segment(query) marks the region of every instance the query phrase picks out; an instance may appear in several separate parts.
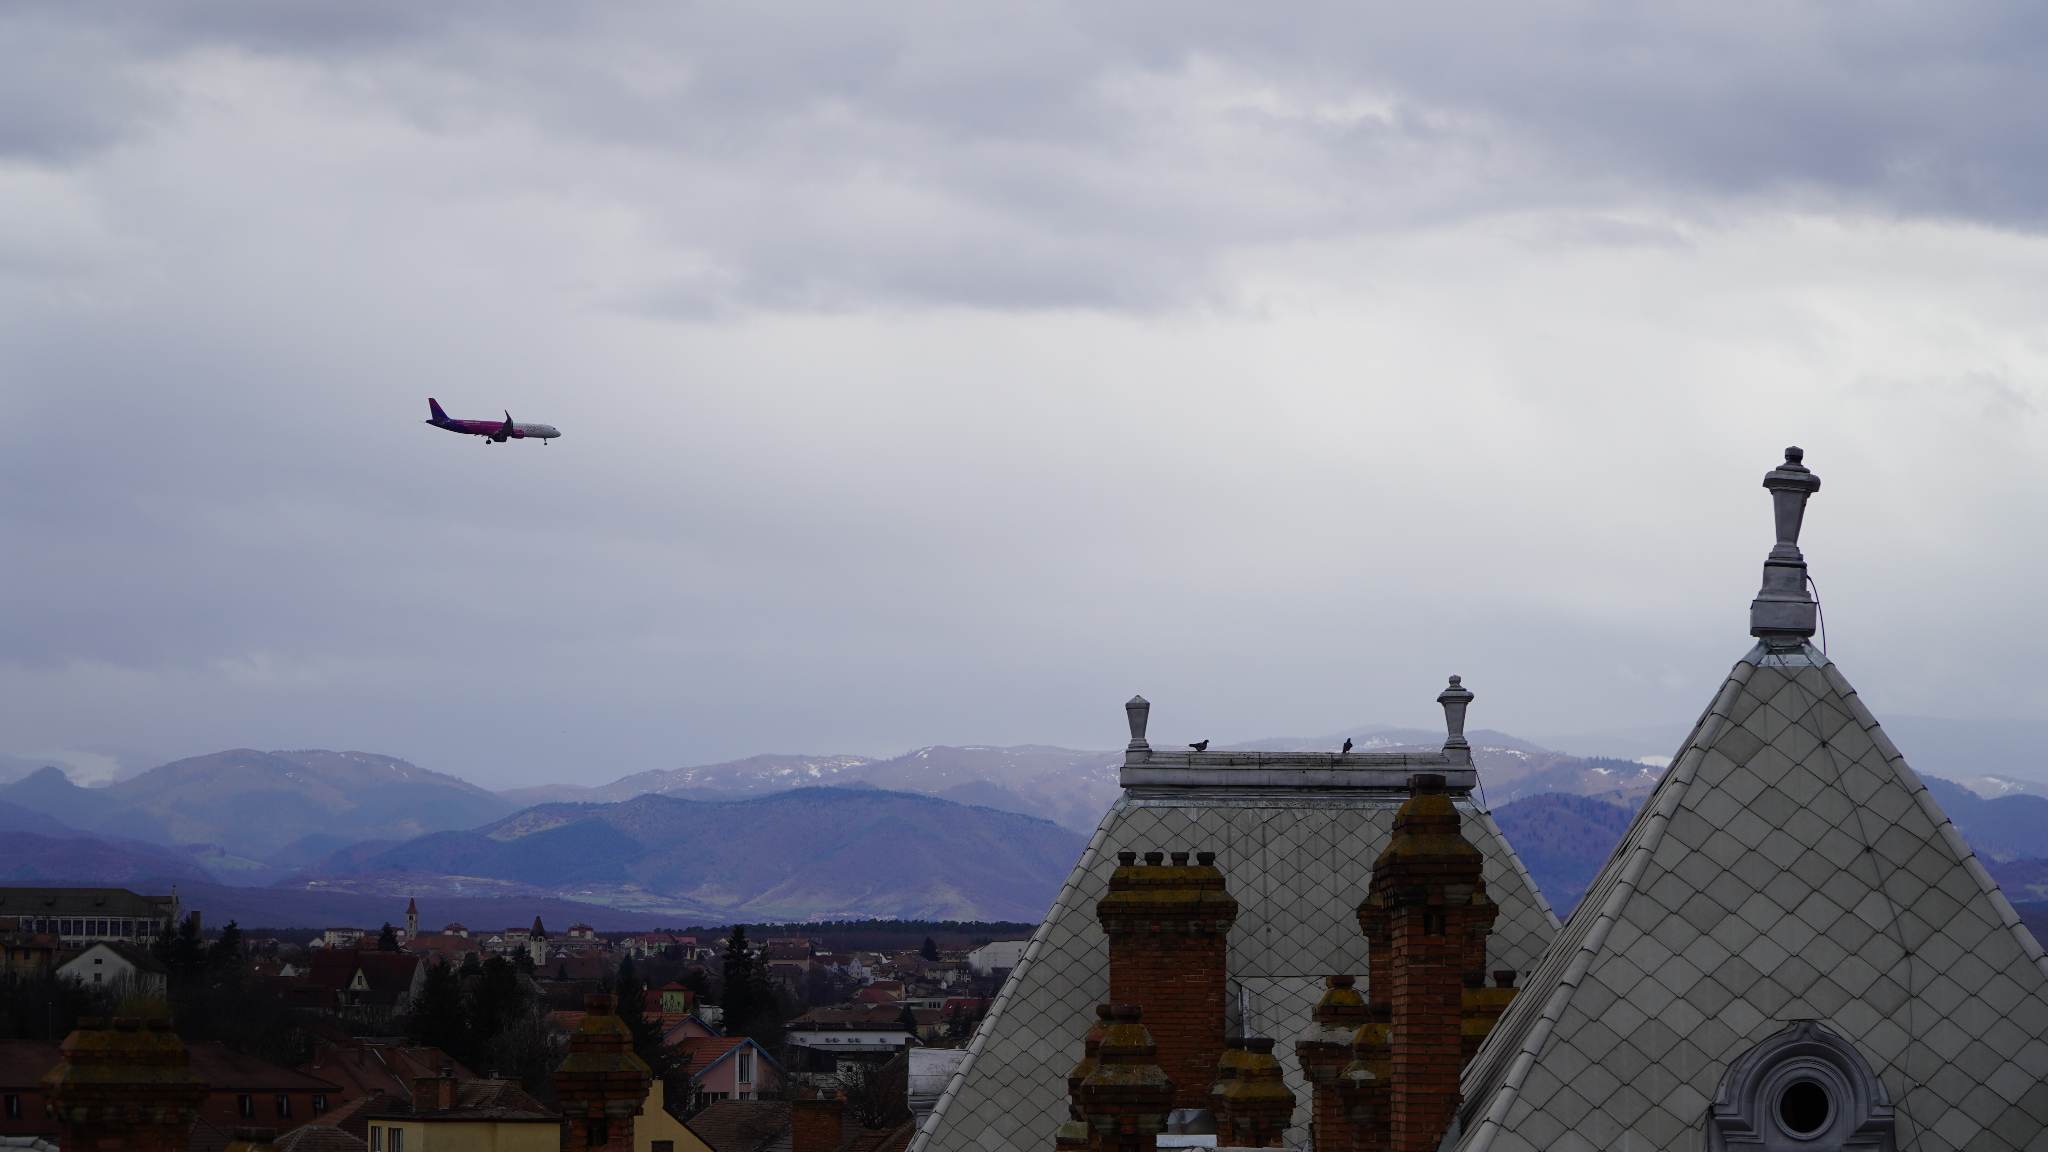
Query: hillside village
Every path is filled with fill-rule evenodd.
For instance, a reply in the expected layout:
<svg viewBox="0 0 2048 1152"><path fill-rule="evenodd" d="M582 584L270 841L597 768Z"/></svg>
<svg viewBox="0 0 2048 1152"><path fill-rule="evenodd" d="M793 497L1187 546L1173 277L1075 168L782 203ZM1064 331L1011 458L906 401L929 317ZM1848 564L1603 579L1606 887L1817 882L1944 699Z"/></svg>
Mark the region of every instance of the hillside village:
<svg viewBox="0 0 2048 1152"><path fill-rule="evenodd" d="M794 1102L827 1088L863 1150L901 1149L1021 952L1023 940L991 938L1003 925L857 925L748 937L747 930L600 932L581 922L550 929L541 921L493 929L424 921L417 901L382 925L331 927L290 940L246 935L232 922L212 931L173 894L145 895L121 889L0 888L0 1137L56 1143L64 1131L61 1081L86 1050L131 1048L138 1062L169 1044L182 1049L192 1093L190 1148L311 1145L330 1151L447 1148L495 1125L566 1124L582 1101L562 1070L584 1067L587 1046L612 1044L610 1060L645 1072L633 1147L645 1152L749 1152L790 1145Z"/></svg>

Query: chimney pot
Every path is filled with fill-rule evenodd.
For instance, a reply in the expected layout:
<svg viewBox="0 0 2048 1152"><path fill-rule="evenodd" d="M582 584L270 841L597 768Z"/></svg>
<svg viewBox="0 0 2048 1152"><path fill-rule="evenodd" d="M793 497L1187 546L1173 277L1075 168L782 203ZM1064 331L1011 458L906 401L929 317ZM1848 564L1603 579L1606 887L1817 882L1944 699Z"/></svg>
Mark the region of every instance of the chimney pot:
<svg viewBox="0 0 2048 1152"><path fill-rule="evenodd" d="M1151 851L1144 854L1145 863L1149 866L1159 866L1163 864L1165 859L1165 853L1158 851Z"/></svg>
<svg viewBox="0 0 2048 1152"><path fill-rule="evenodd" d="M1275 1045L1274 1039L1267 1037L1251 1037L1243 1040L1243 1045L1247 1050L1257 1054L1269 1054L1273 1052Z"/></svg>
<svg viewBox="0 0 2048 1152"><path fill-rule="evenodd" d="M1196 860L1198 864L1204 867L1213 866L1217 857L1216 853L1212 851L1204 851L1196 854Z"/></svg>
<svg viewBox="0 0 2048 1152"><path fill-rule="evenodd" d="M1134 851L1124 851L1117 854L1118 863L1123 866L1132 866L1136 864L1138 854Z"/></svg>
<svg viewBox="0 0 2048 1152"><path fill-rule="evenodd" d="M1496 970L1492 973L1496 986L1502 988L1514 988L1517 977L1517 971L1510 969L1505 970Z"/></svg>
<svg viewBox="0 0 2048 1152"><path fill-rule="evenodd" d="M1173 852L1170 857L1173 865L1177 867L1183 867L1187 865L1191 855L1187 852Z"/></svg>
<svg viewBox="0 0 2048 1152"><path fill-rule="evenodd" d="M1411 793L1423 795L1441 794L1446 788L1446 779L1444 775L1435 773L1418 773L1411 776L1409 783Z"/></svg>

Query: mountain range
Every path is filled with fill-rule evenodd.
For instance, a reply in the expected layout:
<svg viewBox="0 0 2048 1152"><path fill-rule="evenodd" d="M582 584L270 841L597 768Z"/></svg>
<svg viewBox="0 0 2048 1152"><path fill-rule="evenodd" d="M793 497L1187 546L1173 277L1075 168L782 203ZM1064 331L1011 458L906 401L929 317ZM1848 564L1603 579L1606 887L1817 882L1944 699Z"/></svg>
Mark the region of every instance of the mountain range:
<svg viewBox="0 0 2048 1152"><path fill-rule="evenodd" d="M317 750L267 752L235 749L169 763L104 787L82 789L57 768L46 767L0 788L0 801L42 813L77 831L168 845L218 845L235 856L260 860L313 842L320 855L344 844L371 837L407 838L442 829L473 826L513 811L514 803L451 775L424 770L401 759L367 753Z"/></svg>
<svg viewBox="0 0 2048 1152"><path fill-rule="evenodd" d="M81 788L57 768L41 768L0 787L0 830L16 850L0 861L0 882L216 885L240 894L221 902L275 916L314 917L318 908L383 907L414 893L508 908L529 904L585 909L582 919L755 920L872 916L1035 920L1115 796L1121 751L936 745L894 756L778 755L634 774L592 787L558 785L496 793L392 757L361 752L232 750L177 761L101 787ZM1652 759L1573 756L1498 731L1470 732L1486 802L1561 916L1575 903L1662 772ZM1929 777L1929 787L1995 871L2030 893L2048 897L2048 800L2039 785L1983 770L1969 763L1968 787ZM1311 738L1276 737L1235 746L1276 751L1335 749L1348 737L1360 751L1440 747L1439 731L1368 726Z"/></svg>
<svg viewBox="0 0 2048 1152"><path fill-rule="evenodd" d="M648 794L609 804L561 803L538 805L474 830L433 833L399 844L337 854L312 870L326 887L395 891L474 889L476 881L509 883L585 901L685 918L763 921L852 918L1031 920L1038 918L1084 846L1084 837L1047 820L906 793L867 788L805 788L748 799L709 801Z"/></svg>

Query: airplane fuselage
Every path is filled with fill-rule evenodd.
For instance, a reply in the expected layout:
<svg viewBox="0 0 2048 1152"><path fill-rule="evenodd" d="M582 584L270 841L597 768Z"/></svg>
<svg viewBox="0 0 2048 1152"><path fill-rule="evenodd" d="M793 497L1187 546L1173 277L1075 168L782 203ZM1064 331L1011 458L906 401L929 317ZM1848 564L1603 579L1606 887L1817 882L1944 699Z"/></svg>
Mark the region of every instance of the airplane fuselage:
<svg viewBox="0 0 2048 1152"><path fill-rule="evenodd" d="M513 423L508 431L503 421L452 419L429 419L426 423L445 430L462 434L483 436L497 442L503 442L508 439L524 439L529 438L545 440L559 437L562 433L551 425L535 423Z"/></svg>
<svg viewBox="0 0 2048 1152"><path fill-rule="evenodd" d="M456 419L448 416L436 400L429 398L430 417L424 422L441 429L461 434L481 436L488 442L502 443L514 439L537 439L543 442L561 436L560 431L551 425L535 423L519 423L512 420L508 412L503 420L478 420Z"/></svg>

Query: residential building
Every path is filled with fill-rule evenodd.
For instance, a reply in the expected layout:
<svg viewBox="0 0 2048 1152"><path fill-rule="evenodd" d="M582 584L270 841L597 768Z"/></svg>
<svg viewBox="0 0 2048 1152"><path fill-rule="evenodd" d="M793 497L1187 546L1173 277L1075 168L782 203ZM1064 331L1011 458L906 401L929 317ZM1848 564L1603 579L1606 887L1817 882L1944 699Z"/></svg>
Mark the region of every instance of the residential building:
<svg viewBox="0 0 2048 1152"><path fill-rule="evenodd" d="M367 1152L367 1143L335 1126L324 1124L305 1124L277 1136L272 1146L279 1152Z"/></svg>
<svg viewBox="0 0 2048 1152"><path fill-rule="evenodd" d="M463 1080L442 1074L416 1080L410 1092L402 1096L380 1095L365 1103L360 1110L368 1152L562 1152L562 1115L547 1108L512 1081L494 1078Z"/></svg>
<svg viewBox="0 0 2048 1152"><path fill-rule="evenodd" d="M908 1105L921 1127L950 1080L966 1057L966 1049L913 1047L907 1050Z"/></svg>
<svg viewBox="0 0 2048 1152"><path fill-rule="evenodd" d="M690 1039L719 1037L721 1033L704 1020L699 1013L690 1013L682 1016L667 1024L662 1041L663 1047L675 1047Z"/></svg>
<svg viewBox="0 0 2048 1152"><path fill-rule="evenodd" d="M648 1096L641 1112L634 1122L633 1152L712 1152L708 1145L668 1109L666 1098L666 1086L660 1078L650 1080Z"/></svg>
<svg viewBox="0 0 2048 1152"><path fill-rule="evenodd" d="M679 983L671 982L654 991L658 1000L657 1009L664 1016L682 1017L689 1014L695 1010L696 995L690 989Z"/></svg>
<svg viewBox="0 0 2048 1152"><path fill-rule="evenodd" d="M175 888L165 896L144 895L122 888L0 887L0 918L12 919L20 931L55 934L67 949L102 941L146 943L180 921L180 906Z"/></svg>
<svg viewBox="0 0 2048 1152"><path fill-rule="evenodd" d="M131 943L102 942L91 944L59 965L56 972L63 978L92 987L112 989L119 995L132 994L155 999L162 999L166 990L166 970L145 945Z"/></svg>
<svg viewBox="0 0 2048 1152"><path fill-rule="evenodd" d="M331 927L323 930L321 934L314 942L314 946L319 948L343 950L359 950L370 936L364 929L351 927Z"/></svg>
<svg viewBox="0 0 2048 1152"><path fill-rule="evenodd" d="M206 1085L207 1092L201 1107L201 1119L219 1131L231 1132L238 1127L262 1126L281 1132L321 1119L351 1096L344 1084L306 1072L283 1067L249 1054L235 1052L216 1042L188 1045L190 1074Z"/></svg>
<svg viewBox="0 0 2048 1152"><path fill-rule="evenodd" d="M56 1120L47 1114L45 1091L41 1080L58 1062L61 1053L56 1046L36 1041L0 1039L0 1136L26 1136L54 1137L57 1133Z"/></svg>
<svg viewBox="0 0 2048 1152"><path fill-rule="evenodd" d="M814 1009L790 1022L785 1035L785 1050L798 1065L794 1070L812 1076L838 1076L848 1063L878 1063L892 1058L919 1041L918 1036L904 1026L902 1005L858 1006ZM925 1010L936 1028L939 1014L934 1010Z"/></svg>
<svg viewBox="0 0 2048 1152"><path fill-rule="evenodd" d="M55 970L62 947L60 939L55 933L37 932L24 928L17 928L13 919L0 921L0 975L14 975L27 976L48 973Z"/></svg>
<svg viewBox="0 0 2048 1152"><path fill-rule="evenodd" d="M790 1107L786 1100L724 1100L711 1103L690 1117L687 1126L711 1152L791 1152Z"/></svg>
<svg viewBox="0 0 2048 1152"><path fill-rule="evenodd" d="M1020 961L1029 940L1006 940L987 943L970 951L967 956L967 963L976 976L988 977L1014 969Z"/></svg>
<svg viewBox="0 0 2048 1152"><path fill-rule="evenodd" d="M681 1041L677 1048L686 1060L693 1108L718 1100L753 1100L780 1092L783 1080L782 1067L756 1042L746 1037L693 1037Z"/></svg>
<svg viewBox="0 0 2048 1152"><path fill-rule="evenodd" d="M356 1100L378 1095L406 1097L417 1080L447 1073L459 1080L476 1080L476 1074L438 1048L397 1042L357 1039L345 1043L323 1042L316 1044L313 1059L301 1069L312 1076L340 1085L343 1100Z"/></svg>
<svg viewBox="0 0 2048 1152"><path fill-rule="evenodd" d="M420 956L404 952L385 952L373 950L330 949L313 952L309 969L300 984L307 1006L369 1025L386 1026L411 1003L425 982L426 968Z"/></svg>

